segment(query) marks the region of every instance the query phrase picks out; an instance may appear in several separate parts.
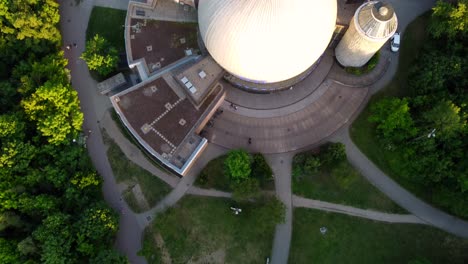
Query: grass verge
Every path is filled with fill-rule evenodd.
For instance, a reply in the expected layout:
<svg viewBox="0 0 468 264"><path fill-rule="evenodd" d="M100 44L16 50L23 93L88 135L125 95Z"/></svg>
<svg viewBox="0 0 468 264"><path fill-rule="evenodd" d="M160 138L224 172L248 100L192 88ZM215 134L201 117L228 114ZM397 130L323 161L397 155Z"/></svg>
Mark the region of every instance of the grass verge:
<svg viewBox="0 0 468 264"><path fill-rule="evenodd" d="M381 264L408 263L445 263L458 264L465 263L468 258L468 240L459 238L432 227L412 224L390 224L377 222L365 219L332 213L328 213L310 209L294 208L293 230L289 263L299 264L304 263L349 263L372 264L377 263ZM323 236L319 230L323 226L329 230ZM410 261L426 259L431 262L410 262Z"/></svg>
<svg viewBox="0 0 468 264"><path fill-rule="evenodd" d="M293 193L303 197L341 204L367 209L372 209L386 212L399 213L408 213L396 204L368 182L346 159L332 166L328 167L323 166L317 173L311 174L303 174L297 177L293 177L292 185Z"/></svg>
<svg viewBox="0 0 468 264"><path fill-rule="evenodd" d="M265 228L265 218L270 216L264 213L263 217L259 217L257 208L243 207L241 215L234 215L230 208L233 204L230 200L201 197L185 196L176 206L157 216L151 226L147 228L144 238L143 249L140 254L144 255L149 263L161 263L162 249L154 243L157 232L163 237L165 250L169 253L172 263L190 263L190 261L199 261L199 263L265 263L265 259L270 254L275 225L271 225ZM217 261L209 261L214 255Z"/></svg>
<svg viewBox="0 0 468 264"><path fill-rule="evenodd" d="M345 70L348 73L358 76L364 75L372 71L377 65L379 61L380 57L380 51L374 54L374 55L364 66L360 67L346 67Z"/></svg>
<svg viewBox="0 0 468 264"><path fill-rule="evenodd" d="M410 96L415 93L409 89L407 83L408 73L411 66L426 40L428 36L427 27L431 13L429 12L417 18L411 23L410 23L402 37L402 44L400 49L398 69L394 78L387 86L372 97L369 103L353 123L350 130L350 134L353 141L366 156L384 172L395 180L405 188L426 201L432 202L430 190L425 186L418 184L400 176L394 172L391 165L397 158L398 153L387 150L380 145L376 132L375 124L370 123L368 119L371 114L370 107L373 103L385 97L399 97Z"/></svg>
<svg viewBox="0 0 468 264"><path fill-rule="evenodd" d="M126 11L122 10L95 6L92 10L88 24L88 27L86 33L86 41L90 40L94 35L98 34L108 40L111 45L117 49L120 53L125 52L124 30Z"/></svg>
<svg viewBox="0 0 468 264"><path fill-rule="evenodd" d="M114 141L109 137L104 130L103 135L105 144L108 146L107 153L108 159L113 171L114 176L118 183L126 183L129 187L122 195L133 211L138 213L149 209L141 206L130 188L137 184L139 184L146 201L150 207L152 207L170 192L171 188L164 182L145 170L128 160L125 155Z"/></svg>

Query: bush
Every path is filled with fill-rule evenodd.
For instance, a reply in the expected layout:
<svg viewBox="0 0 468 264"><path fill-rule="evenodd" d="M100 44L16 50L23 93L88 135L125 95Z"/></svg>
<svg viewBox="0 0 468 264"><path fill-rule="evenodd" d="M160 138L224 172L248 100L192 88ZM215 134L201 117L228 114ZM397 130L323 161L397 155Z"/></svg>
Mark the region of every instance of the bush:
<svg viewBox="0 0 468 264"><path fill-rule="evenodd" d="M228 154L226 159L224 163L225 167L225 172L230 178L233 182L238 183L249 178L251 174L251 164L252 162L250 154L243 150L231 150Z"/></svg>
<svg viewBox="0 0 468 264"><path fill-rule="evenodd" d="M341 143L330 143L323 147L325 151L321 155L323 162L323 163L328 164L328 165L333 163L340 162L346 159L346 152L345 145Z"/></svg>
<svg viewBox="0 0 468 264"><path fill-rule="evenodd" d="M259 220L258 223L259 223L256 227L257 230L261 230L261 232L265 232L274 228L278 224L284 223L285 219L285 208L284 204L275 197L271 198L267 198L258 205L255 205L255 209L252 212L252 217Z"/></svg>
<svg viewBox="0 0 468 264"><path fill-rule="evenodd" d="M307 174L314 174L318 172L320 168L321 164L320 158L316 156L310 156L306 158L303 168L303 171Z"/></svg>
<svg viewBox="0 0 468 264"><path fill-rule="evenodd" d="M86 46L85 52L81 55L81 59L83 59L87 64L89 69L95 71L102 76L106 76L114 71L117 67L119 59L117 50L109 44L107 40L100 36L96 34L91 40L87 41Z"/></svg>

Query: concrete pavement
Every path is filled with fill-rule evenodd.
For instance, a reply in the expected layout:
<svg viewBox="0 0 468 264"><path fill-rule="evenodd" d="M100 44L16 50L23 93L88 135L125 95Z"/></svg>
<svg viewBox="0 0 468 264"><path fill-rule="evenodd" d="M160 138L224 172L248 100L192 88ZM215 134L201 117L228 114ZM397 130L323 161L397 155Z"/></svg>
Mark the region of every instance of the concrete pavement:
<svg viewBox="0 0 468 264"><path fill-rule="evenodd" d="M292 198L292 202L294 207L299 207L315 209L349 215L373 220L391 223L401 223L424 224L428 224L428 223L413 215L409 214L401 215L403 214L394 214L379 212L378 211L362 209L344 205L331 203L317 200L309 199L293 195Z"/></svg>
<svg viewBox="0 0 468 264"><path fill-rule="evenodd" d="M289 254L290 243L292 234L292 208L291 185L291 177L292 167L291 169L293 154L291 153L284 153L280 154L268 155L265 158L272 169L275 181L276 194L279 200L284 204L286 209L285 216L285 222L282 224L278 224L275 230L275 234L273 243L271 263L274 264L280 264L287 263Z"/></svg>
<svg viewBox="0 0 468 264"><path fill-rule="evenodd" d="M79 57L84 50L85 44L85 34L89 18L94 2L90 0L83 1L80 5L76 6L74 0L63 0L58 2L60 3L60 13L61 17L60 26L64 45L71 43L77 43L77 47L70 50L65 50L65 56L69 61L68 68L71 72L71 77L73 88L78 91L81 108L84 114L84 129L93 131L87 140L88 152L97 171L104 179L103 186L103 194L104 198L109 205L117 211L123 210L127 212L131 212L129 207L120 201L120 191L121 187L115 182L110 165L107 159L106 149L103 143L101 133L98 125L98 121L109 106L109 99L104 96L100 96L95 89L96 83L90 76L86 64ZM132 264L146 263L145 259L136 254L141 248L141 237L142 233L134 228L137 224L137 218L132 213L128 213L120 216L119 228L115 245L117 249L126 255Z"/></svg>

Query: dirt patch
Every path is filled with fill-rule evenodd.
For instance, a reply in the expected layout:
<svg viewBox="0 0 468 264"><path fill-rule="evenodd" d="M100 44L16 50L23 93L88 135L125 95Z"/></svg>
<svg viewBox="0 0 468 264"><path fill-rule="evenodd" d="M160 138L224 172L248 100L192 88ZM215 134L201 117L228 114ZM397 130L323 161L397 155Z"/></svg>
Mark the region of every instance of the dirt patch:
<svg viewBox="0 0 468 264"><path fill-rule="evenodd" d="M213 252L209 254L205 255L201 257L195 261L194 260L190 260L189 259L188 264L221 264L225 263L225 259L226 253L224 249L220 249L218 250Z"/></svg>
<svg viewBox="0 0 468 264"><path fill-rule="evenodd" d="M139 184L135 184L137 185L134 185L132 189L131 189L134 196L140 208L145 209L149 209L150 207L143 193Z"/></svg>
<svg viewBox="0 0 468 264"><path fill-rule="evenodd" d="M161 263L166 264L172 264L172 259L166 247L163 239L159 232L158 232L154 234L154 241L156 242L156 246L160 249L161 255Z"/></svg>

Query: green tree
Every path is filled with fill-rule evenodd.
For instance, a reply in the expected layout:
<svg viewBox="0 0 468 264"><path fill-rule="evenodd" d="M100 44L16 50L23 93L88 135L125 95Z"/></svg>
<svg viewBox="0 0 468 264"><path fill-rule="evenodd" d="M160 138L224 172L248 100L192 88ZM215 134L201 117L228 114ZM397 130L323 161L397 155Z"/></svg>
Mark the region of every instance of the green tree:
<svg viewBox="0 0 468 264"><path fill-rule="evenodd" d="M25 0L21 1L0 1L0 15L3 17L0 20L0 24L1 34L10 35L20 40L27 38L40 39L45 39L50 41L57 42L61 39L59 30L55 26L59 21L60 18L58 10L59 4L53 0Z"/></svg>
<svg viewBox="0 0 468 264"><path fill-rule="evenodd" d="M117 50L113 47L111 47L108 41L96 34L93 38L86 43L86 48L85 52L80 56L87 64L89 69L97 72L104 77L114 71L117 67L118 61L119 59Z"/></svg>
<svg viewBox="0 0 468 264"><path fill-rule="evenodd" d="M15 244L14 242L0 237L0 263L20 263L20 257L17 251L16 252Z"/></svg>
<svg viewBox="0 0 468 264"><path fill-rule="evenodd" d="M445 1L438 0L436 5L433 9L432 18L429 25L430 30L429 31L435 38L439 38L445 35L451 38L455 37L459 32L466 33L468 30L468 0L459 0L456 6Z"/></svg>
<svg viewBox="0 0 468 264"><path fill-rule="evenodd" d="M319 157L311 155L307 157L304 164L304 168L303 169L304 173L309 174L309 175L314 174L318 172L322 163Z"/></svg>
<svg viewBox="0 0 468 264"><path fill-rule="evenodd" d="M331 164L335 163L340 162L346 159L346 151L345 146L343 143L337 142L339 143L329 143L325 146L324 147L323 154L321 151L320 155L322 159L325 164ZM322 151L322 147L321 150Z"/></svg>
<svg viewBox="0 0 468 264"><path fill-rule="evenodd" d="M408 99L404 98L403 99L397 98L385 98L371 105L371 115L368 120L377 124L377 129L382 139L394 143L399 143L406 139L414 137L416 135L417 131L410 113L410 108L408 104Z"/></svg>
<svg viewBox="0 0 468 264"><path fill-rule="evenodd" d="M253 159L251 167L251 174L253 178L258 179L259 182L261 187L264 187L265 184L273 179L273 173L270 167L266 161L263 155L256 153L258 154L253 154Z"/></svg>
<svg viewBox="0 0 468 264"><path fill-rule="evenodd" d="M435 105L432 109L424 113L423 114L423 118L428 126L437 130L436 135L445 138L449 138L454 136L466 128L466 117L461 116L461 108L456 105L452 102L447 100L444 100Z"/></svg>
<svg viewBox="0 0 468 264"><path fill-rule="evenodd" d="M16 228L22 228L25 224L21 219L19 215L12 211L6 211L0 214L0 232L5 230L5 229L13 227Z"/></svg>
<svg viewBox="0 0 468 264"><path fill-rule="evenodd" d="M37 128L48 140L52 144L60 144L72 133L80 130L83 122L83 115L80 109L77 93L69 85L55 84L47 81L43 86L39 87L30 97L22 101L22 105L26 113L30 119L36 122Z"/></svg>
<svg viewBox="0 0 468 264"><path fill-rule="evenodd" d="M74 234L71 228L70 216L62 213L50 214L33 233L33 238L41 243L41 262L50 264L55 263L75 263L74 259L72 255L72 245L74 241Z"/></svg>
<svg viewBox="0 0 468 264"><path fill-rule="evenodd" d="M104 204L99 203L92 206L84 211L80 220L76 224L78 232L77 243L77 250L85 255L93 256L110 245L112 237L114 236L117 231L118 225L118 216Z"/></svg>
<svg viewBox="0 0 468 264"><path fill-rule="evenodd" d="M130 263L126 257L121 255L120 253L114 250L110 249L108 250L101 250L97 255L97 256L90 260L90 264L128 264Z"/></svg>
<svg viewBox="0 0 468 264"><path fill-rule="evenodd" d="M226 174L230 177L232 181L238 183L244 180L249 178L251 173L251 158L249 154L244 150L231 150L228 154L226 159L224 163L225 167Z"/></svg>
<svg viewBox="0 0 468 264"><path fill-rule="evenodd" d="M252 213L252 218L257 219L258 224L256 227L259 232L262 233L272 229L278 224L284 223L285 219L285 208L284 204L275 197L267 198L263 201L256 205Z"/></svg>
<svg viewBox="0 0 468 264"><path fill-rule="evenodd" d="M38 251L37 245L35 243L32 237L30 236L28 236L20 242L18 243L17 247L18 251L21 255L26 256L35 255Z"/></svg>

